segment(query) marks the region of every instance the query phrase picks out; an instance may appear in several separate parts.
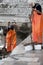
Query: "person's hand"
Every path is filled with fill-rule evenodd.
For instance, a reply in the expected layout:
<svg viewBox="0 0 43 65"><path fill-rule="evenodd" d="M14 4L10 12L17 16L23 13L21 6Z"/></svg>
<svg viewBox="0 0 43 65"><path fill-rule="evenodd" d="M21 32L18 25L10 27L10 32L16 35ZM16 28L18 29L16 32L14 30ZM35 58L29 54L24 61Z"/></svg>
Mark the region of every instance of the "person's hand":
<svg viewBox="0 0 43 65"><path fill-rule="evenodd" d="M31 19L31 14L29 14L29 19Z"/></svg>

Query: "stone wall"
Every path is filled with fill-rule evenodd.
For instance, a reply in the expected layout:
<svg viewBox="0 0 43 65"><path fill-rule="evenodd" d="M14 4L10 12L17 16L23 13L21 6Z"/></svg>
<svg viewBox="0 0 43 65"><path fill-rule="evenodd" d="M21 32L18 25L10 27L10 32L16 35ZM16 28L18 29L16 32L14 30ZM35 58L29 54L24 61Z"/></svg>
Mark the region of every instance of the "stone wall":
<svg viewBox="0 0 43 65"><path fill-rule="evenodd" d="M25 20L26 21L22 20L24 22L30 22L29 18L29 14L31 14L31 8L29 6L28 0L7 0L9 1L3 0L2 4L3 3L8 3L9 7L8 5L8 8L0 8L0 17L1 17L2 14L7 14L5 15L7 16L4 15L4 17L7 17L10 15L11 16L19 18L18 20L17 18L18 23L21 19L20 18L24 18ZM37 3L38 1L41 5L43 9L43 0L36 0ZM10 7L11 5L11 9ZM2 18L2 19L3 19L4 18ZM0 19L1 19L1 18L0 18Z"/></svg>

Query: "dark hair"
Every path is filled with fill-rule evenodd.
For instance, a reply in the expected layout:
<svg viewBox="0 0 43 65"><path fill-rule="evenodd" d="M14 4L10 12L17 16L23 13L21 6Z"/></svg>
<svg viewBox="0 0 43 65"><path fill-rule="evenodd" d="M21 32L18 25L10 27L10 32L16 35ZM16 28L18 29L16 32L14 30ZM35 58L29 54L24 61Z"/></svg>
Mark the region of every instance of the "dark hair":
<svg viewBox="0 0 43 65"><path fill-rule="evenodd" d="M42 8L40 4L39 3L35 3L35 5L31 8L37 8L35 9L42 13Z"/></svg>
<svg viewBox="0 0 43 65"><path fill-rule="evenodd" d="M35 3L35 5L31 8L36 8L36 5L39 5L39 3Z"/></svg>
<svg viewBox="0 0 43 65"><path fill-rule="evenodd" d="M35 7L37 8L36 9L40 12L42 12L42 9L40 5L39 5Z"/></svg>
<svg viewBox="0 0 43 65"><path fill-rule="evenodd" d="M8 28L8 32L11 28L13 31L14 27L13 24L12 26L9 26Z"/></svg>
<svg viewBox="0 0 43 65"><path fill-rule="evenodd" d="M11 27L12 31L14 28L14 26L12 24Z"/></svg>

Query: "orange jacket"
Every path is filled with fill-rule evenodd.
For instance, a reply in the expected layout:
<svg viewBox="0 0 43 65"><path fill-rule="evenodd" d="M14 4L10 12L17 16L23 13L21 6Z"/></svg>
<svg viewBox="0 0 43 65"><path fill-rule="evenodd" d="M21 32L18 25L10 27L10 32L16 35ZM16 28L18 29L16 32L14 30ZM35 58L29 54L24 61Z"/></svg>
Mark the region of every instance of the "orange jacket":
<svg viewBox="0 0 43 65"><path fill-rule="evenodd" d="M6 36L6 42L7 50L8 52L13 50L16 46L16 34L15 30L9 30Z"/></svg>
<svg viewBox="0 0 43 65"><path fill-rule="evenodd" d="M40 15L38 15L36 11L33 11L32 20L32 40L33 42L42 43L42 33L43 23L42 25L43 21L42 16L43 18L42 14Z"/></svg>

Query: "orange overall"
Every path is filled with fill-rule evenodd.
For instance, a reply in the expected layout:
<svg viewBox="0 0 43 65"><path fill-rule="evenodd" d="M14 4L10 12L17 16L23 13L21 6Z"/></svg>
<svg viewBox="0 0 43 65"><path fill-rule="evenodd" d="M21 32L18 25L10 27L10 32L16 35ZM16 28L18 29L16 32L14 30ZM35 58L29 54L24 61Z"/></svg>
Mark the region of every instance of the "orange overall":
<svg viewBox="0 0 43 65"><path fill-rule="evenodd" d="M42 43L42 33L43 23L43 19L42 16L43 18L42 14L40 15L36 13L38 12L34 11L33 10L33 14L31 20L32 18L32 40L33 42Z"/></svg>
<svg viewBox="0 0 43 65"><path fill-rule="evenodd" d="M6 37L6 42L7 50L8 52L13 50L16 46L16 34L15 30L12 30L10 29L7 34Z"/></svg>

